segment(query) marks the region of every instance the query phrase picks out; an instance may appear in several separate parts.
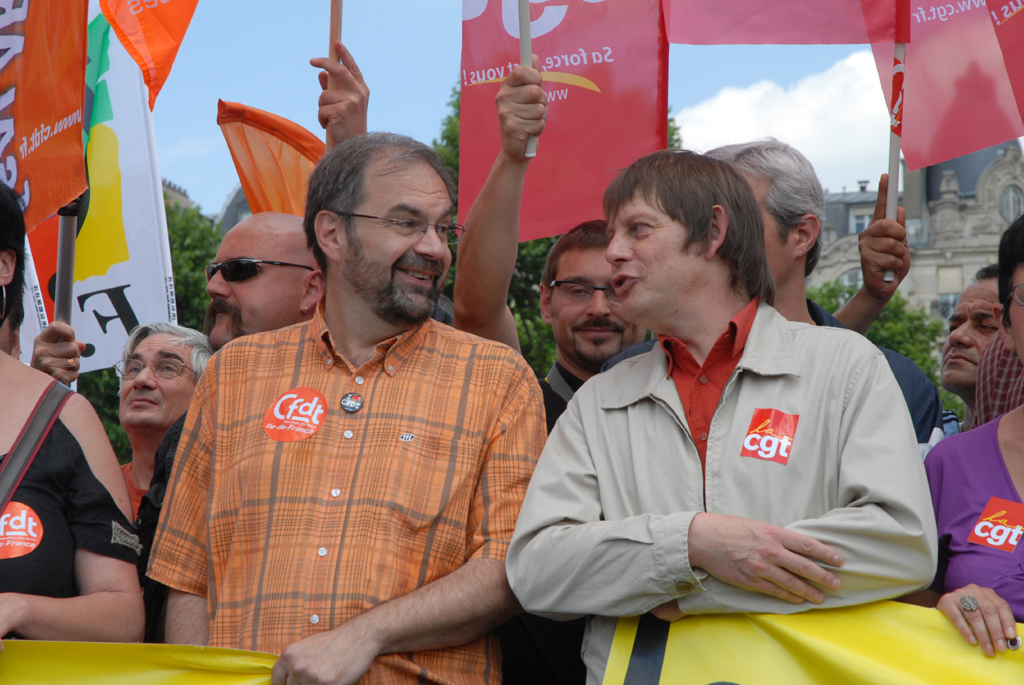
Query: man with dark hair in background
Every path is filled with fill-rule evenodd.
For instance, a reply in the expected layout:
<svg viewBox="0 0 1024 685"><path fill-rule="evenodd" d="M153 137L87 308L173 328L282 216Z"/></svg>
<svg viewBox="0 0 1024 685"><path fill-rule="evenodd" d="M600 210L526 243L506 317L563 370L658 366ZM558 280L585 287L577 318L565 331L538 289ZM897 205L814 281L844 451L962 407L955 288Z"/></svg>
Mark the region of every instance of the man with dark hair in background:
<svg viewBox="0 0 1024 685"><path fill-rule="evenodd" d="M957 426L955 421L944 420L944 425L949 426L948 432L953 433L979 425L974 420L980 361L984 352L992 343L1001 344L996 338L999 330L997 280L999 264L992 264L982 268L975 274L973 282L961 292L948 322L949 330L948 336L942 347L941 370L941 382L944 389L960 397L964 402L967 412L962 426Z"/></svg>
<svg viewBox="0 0 1024 685"><path fill-rule="evenodd" d="M603 199L611 237L607 257L614 267L612 282L624 316L658 334L659 346L593 378L577 392L549 438L528 490L506 562L510 584L526 611L552 617L589 616L584 656L590 682L602 681L618 617L651 612L662 620L709 612L795 612L815 606L835 607L899 596L927 584L934 572L937 546L929 492L909 415L891 404L899 389L882 354L860 335L840 329L789 322L771 307L776 292L765 254L765 233L761 211L747 182L727 163L685 151L666 151L642 157L616 178Z"/></svg>

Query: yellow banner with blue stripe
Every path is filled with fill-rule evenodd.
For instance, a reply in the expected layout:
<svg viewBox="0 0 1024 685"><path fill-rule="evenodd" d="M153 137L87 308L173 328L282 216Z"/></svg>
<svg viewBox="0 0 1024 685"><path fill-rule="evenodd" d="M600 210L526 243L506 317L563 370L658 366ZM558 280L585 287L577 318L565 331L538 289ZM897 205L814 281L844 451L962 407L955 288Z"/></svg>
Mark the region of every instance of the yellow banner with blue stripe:
<svg viewBox="0 0 1024 685"><path fill-rule="evenodd" d="M893 602L882 602L849 608L811 611L791 615L741 614L692 616L670 624L649 615L619 620L607 666L603 685L876 685L886 683L906 685L1024 683L1024 649L997 653L994 658L985 656L979 647L969 645L939 611ZM1018 624L1018 633L1024 632L1024 625Z"/></svg>
<svg viewBox="0 0 1024 685"><path fill-rule="evenodd" d="M236 650L174 645L130 644L5 640L0 655L0 685L269 685L276 655Z"/></svg>

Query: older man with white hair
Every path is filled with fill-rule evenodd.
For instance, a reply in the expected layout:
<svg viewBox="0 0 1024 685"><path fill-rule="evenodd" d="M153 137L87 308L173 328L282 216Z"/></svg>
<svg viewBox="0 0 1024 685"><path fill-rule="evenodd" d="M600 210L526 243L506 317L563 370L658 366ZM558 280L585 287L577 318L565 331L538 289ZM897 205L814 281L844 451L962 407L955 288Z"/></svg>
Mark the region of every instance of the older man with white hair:
<svg viewBox="0 0 1024 685"><path fill-rule="evenodd" d="M187 411L197 382L212 354L209 339L198 331L168 323L156 322L136 327L129 336L121 360L116 366L121 377L119 418L132 446L132 460L122 466L132 503L133 513L137 518L143 497L149 489L154 469L156 451L167 430Z"/></svg>

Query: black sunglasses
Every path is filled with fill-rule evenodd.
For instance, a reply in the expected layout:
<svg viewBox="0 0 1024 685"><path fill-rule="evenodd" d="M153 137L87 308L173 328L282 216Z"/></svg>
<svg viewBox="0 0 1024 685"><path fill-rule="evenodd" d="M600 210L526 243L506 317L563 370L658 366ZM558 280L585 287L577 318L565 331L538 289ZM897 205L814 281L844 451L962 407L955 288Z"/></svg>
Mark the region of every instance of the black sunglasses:
<svg viewBox="0 0 1024 685"><path fill-rule="evenodd" d="M238 258L210 264L205 267L205 273L208 283L219 271L226 282L238 282L248 280L258 275L261 264L296 267L314 271L313 267L305 265L275 261L246 258Z"/></svg>

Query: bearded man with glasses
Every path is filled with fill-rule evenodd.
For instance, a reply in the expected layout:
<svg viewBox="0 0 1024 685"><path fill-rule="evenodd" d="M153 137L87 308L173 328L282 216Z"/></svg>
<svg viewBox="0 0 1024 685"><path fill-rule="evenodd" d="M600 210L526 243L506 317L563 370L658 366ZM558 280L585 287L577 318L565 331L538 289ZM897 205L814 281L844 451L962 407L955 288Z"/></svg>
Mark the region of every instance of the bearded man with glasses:
<svg viewBox="0 0 1024 685"><path fill-rule="evenodd" d="M224 348L200 381L185 424L149 568L150 577L171 587L166 634L169 642L261 650L282 654L273 670L272 682L393 683L498 683L501 654L491 631L519 610L505 577L504 557L544 434L541 393L526 361L505 346L455 330L432 319L452 258L448 245L462 230L453 220L454 184L434 151L410 139L390 134L369 134L345 142L326 153L309 180L305 225L308 243L326 280L326 293L308 323L239 339Z"/></svg>

